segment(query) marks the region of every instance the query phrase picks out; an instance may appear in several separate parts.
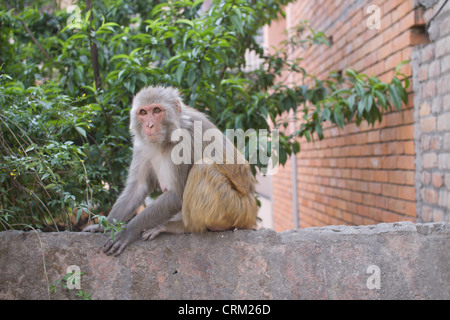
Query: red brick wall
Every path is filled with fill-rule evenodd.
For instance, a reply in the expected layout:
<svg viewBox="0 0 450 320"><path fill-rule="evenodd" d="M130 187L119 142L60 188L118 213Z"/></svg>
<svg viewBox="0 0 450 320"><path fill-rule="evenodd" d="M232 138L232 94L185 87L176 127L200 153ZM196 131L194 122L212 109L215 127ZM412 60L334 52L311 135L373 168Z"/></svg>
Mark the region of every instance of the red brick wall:
<svg viewBox="0 0 450 320"><path fill-rule="evenodd" d="M399 112L385 113L381 124L370 127L364 124L359 128L352 123L343 130L329 125L324 131L325 140L310 143L301 140L301 151L296 160L298 171L297 181L300 227L320 226L334 224L360 225L408 220L416 221L415 156L414 131L414 96L410 87L410 103ZM334 40L331 47L314 47L306 51L296 51L295 57L302 56L304 60L303 67L320 78L326 77L331 70L344 70L350 67L362 72L379 77L388 82L394 74L394 69L402 60L411 60L411 54L414 46L427 41L427 37L420 30L420 9L414 7L414 0L345 1L341 0L300 0L287 7L287 18L274 27L270 27L266 37L269 45L276 45L280 37L275 30L282 23L286 28L301 20L309 20L315 30L323 32ZM278 231L293 229L291 164L289 162L273 179L274 228ZM370 30L367 26L367 20L371 15L366 13L367 7L374 4L381 8L381 30ZM402 68L409 77L413 74L409 63ZM293 78L296 83L301 84L301 78Z"/></svg>

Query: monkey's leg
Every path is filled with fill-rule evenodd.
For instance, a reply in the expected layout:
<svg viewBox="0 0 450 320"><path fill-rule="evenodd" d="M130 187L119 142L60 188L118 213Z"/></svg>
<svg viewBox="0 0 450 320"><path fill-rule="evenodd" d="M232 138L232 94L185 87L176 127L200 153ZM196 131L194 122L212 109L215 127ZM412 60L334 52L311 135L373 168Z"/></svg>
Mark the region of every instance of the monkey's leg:
<svg viewBox="0 0 450 320"><path fill-rule="evenodd" d="M152 229L144 230L140 237L145 241L148 240L152 240L159 234L164 232L178 234L182 234L186 232L182 219L182 215L180 211L179 213L174 216L170 221Z"/></svg>
<svg viewBox="0 0 450 320"><path fill-rule="evenodd" d="M188 232L204 232L208 230L221 231L229 230L234 228L243 229L250 229L256 226L257 211L258 209L254 195L250 193L245 194L237 190L219 165L215 164L210 165L206 164L195 164L191 169L183 196L183 205L182 210L184 223Z"/></svg>
<svg viewBox="0 0 450 320"><path fill-rule="evenodd" d="M186 232L186 230L184 226L183 221L169 221L168 223L152 229L144 231L141 236L142 240L146 241L147 240L152 240L161 233L165 232L168 233L178 234L182 234Z"/></svg>

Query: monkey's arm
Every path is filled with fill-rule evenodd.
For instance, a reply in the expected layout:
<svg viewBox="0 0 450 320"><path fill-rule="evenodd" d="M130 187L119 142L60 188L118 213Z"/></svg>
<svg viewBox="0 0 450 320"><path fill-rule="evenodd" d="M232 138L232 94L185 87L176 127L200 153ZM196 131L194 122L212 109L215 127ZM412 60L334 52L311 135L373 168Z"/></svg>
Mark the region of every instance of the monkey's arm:
<svg viewBox="0 0 450 320"><path fill-rule="evenodd" d="M143 231L147 229L152 229L168 221L182 209L182 201L179 195L176 192L170 191L161 195L145 209L128 223L125 230L121 231L117 236L116 234L114 241L110 238L104 246L104 252L108 255L113 255L117 256L130 244L138 239Z"/></svg>
<svg viewBox="0 0 450 320"><path fill-rule="evenodd" d="M132 161L128 175L126 186L114 205L108 216L108 221L110 224L114 223L114 219L117 221L128 222L136 213L137 208L142 204L145 198L151 191L155 189L157 185L157 181L151 168L141 155L139 151L138 151L133 154ZM85 232L103 232L103 226L95 224L97 225L91 225L82 230Z"/></svg>

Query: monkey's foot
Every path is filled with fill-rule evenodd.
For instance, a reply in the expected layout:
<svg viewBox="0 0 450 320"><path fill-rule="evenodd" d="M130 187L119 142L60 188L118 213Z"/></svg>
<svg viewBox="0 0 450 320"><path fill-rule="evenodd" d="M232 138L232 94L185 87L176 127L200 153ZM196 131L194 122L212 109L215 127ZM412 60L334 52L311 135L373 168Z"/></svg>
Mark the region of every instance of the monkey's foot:
<svg viewBox="0 0 450 320"><path fill-rule="evenodd" d="M102 232L104 231L104 227L98 224L94 224L86 227L81 231L85 232L89 232L93 233Z"/></svg>
<svg viewBox="0 0 450 320"><path fill-rule="evenodd" d="M142 240L146 241L148 240L152 240L161 233L166 231L165 226L163 225L152 229L146 230L141 234L141 236Z"/></svg>

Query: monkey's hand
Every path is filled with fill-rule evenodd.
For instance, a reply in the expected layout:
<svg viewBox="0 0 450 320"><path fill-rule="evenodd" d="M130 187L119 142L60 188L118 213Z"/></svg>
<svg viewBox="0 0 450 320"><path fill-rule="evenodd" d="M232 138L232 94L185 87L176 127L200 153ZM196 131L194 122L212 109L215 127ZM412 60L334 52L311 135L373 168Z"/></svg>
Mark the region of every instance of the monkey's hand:
<svg viewBox="0 0 450 320"><path fill-rule="evenodd" d="M133 228L127 228L114 236L114 240L110 239L106 242L103 248L104 253L108 255L112 255L116 256L120 255L125 248L130 244L138 240L140 236L140 232L133 231Z"/></svg>
<svg viewBox="0 0 450 320"><path fill-rule="evenodd" d="M100 232L104 232L104 227L101 225L97 224L93 224L86 227L81 231L86 232L90 232L95 233Z"/></svg>

